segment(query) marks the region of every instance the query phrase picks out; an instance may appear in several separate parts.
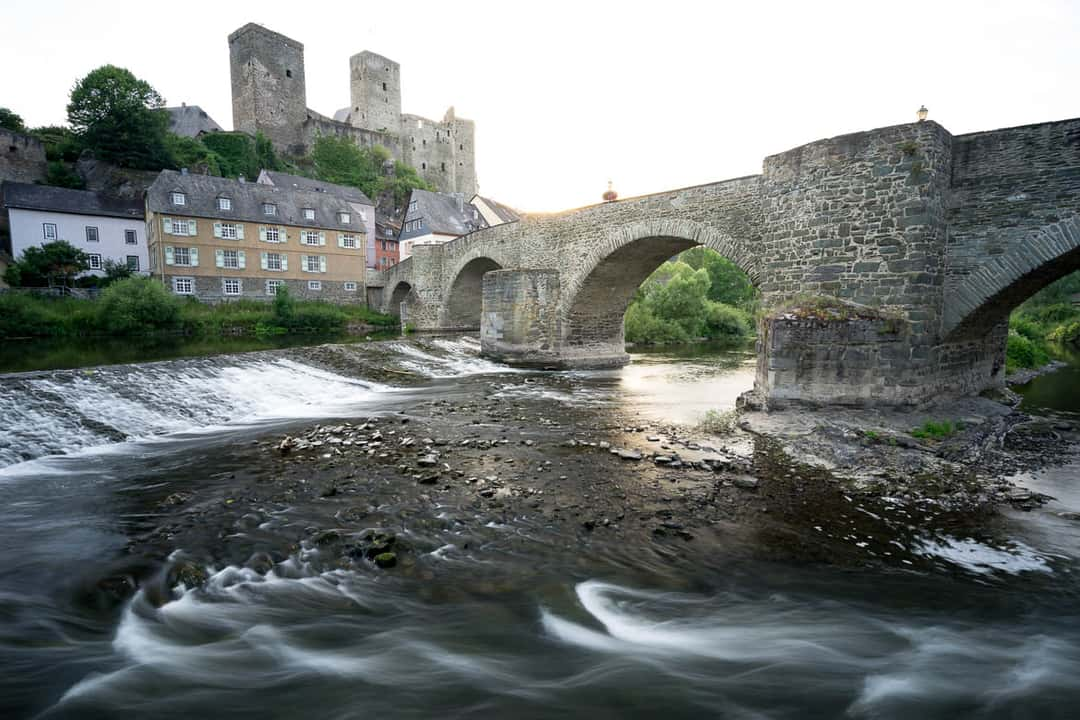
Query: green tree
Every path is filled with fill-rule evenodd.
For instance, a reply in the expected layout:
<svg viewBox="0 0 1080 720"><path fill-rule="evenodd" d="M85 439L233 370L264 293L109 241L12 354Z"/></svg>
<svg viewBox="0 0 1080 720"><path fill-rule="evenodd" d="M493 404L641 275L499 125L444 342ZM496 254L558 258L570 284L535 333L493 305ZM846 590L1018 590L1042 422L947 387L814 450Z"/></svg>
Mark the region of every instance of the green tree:
<svg viewBox="0 0 1080 720"><path fill-rule="evenodd" d="M315 177L324 181L358 188L371 198L375 198L384 192L391 192L396 203L401 204L412 189L433 190L432 186L422 179L411 166L395 162L393 175L388 177L383 174L382 167L392 157L387 149L380 146L360 148L349 138L334 136L319 136L311 153L312 170Z"/></svg>
<svg viewBox="0 0 1080 720"><path fill-rule="evenodd" d="M83 148L81 141L70 128L61 126L44 126L32 129L30 134L40 140L45 147L47 159L51 161L61 161L73 162L77 160Z"/></svg>
<svg viewBox="0 0 1080 720"><path fill-rule="evenodd" d="M89 269L89 258L85 253L63 240L58 240L36 247L28 247L17 260L8 267L4 274L4 279L9 285L24 287L38 287L70 284L73 277Z"/></svg>
<svg viewBox="0 0 1080 720"><path fill-rule="evenodd" d="M169 161L169 166L175 169L186 168L197 174L222 175L220 157L197 139L178 135L167 131L165 138L165 146Z"/></svg>
<svg viewBox="0 0 1080 720"><path fill-rule="evenodd" d="M746 273L735 264L712 249L704 247L696 247L681 253L678 259L696 269L703 268L708 272L710 283L708 294L709 300L741 308L745 310L752 310L756 304L757 292Z"/></svg>
<svg viewBox="0 0 1080 720"><path fill-rule="evenodd" d="M48 162L46 176L42 184L52 186L73 189L85 189L85 184L84 179L66 163L62 161L57 160Z"/></svg>
<svg viewBox="0 0 1080 720"><path fill-rule="evenodd" d="M0 127L14 132L25 133L27 130L21 117L13 111L4 107L0 107Z"/></svg>
<svg viewBox="0 0 1080 720"><path fill-rule="evenodd" d="M106 64L94 70L75 84L67 108L69 123L87 147L93 150L99 158L121 166L142 169L158 169L170 165L166 142L168 118L163 110L164 100L146 81L136 78L129 70Z"/></svg>

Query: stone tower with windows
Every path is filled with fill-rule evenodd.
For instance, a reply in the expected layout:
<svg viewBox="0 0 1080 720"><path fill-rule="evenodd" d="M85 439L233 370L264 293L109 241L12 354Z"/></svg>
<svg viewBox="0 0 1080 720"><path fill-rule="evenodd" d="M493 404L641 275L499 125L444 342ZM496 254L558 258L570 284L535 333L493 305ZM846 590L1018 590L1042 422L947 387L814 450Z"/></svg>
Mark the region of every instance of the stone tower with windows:
<svg viewBox="0 0 1080 720"><path fill-rule="evenodd" d="M303 44L251 22L229 35L234 131L264 134L279 152L298 157L307 154L320 136L346 137L363 147L384 146L396 160L413 166L421 176L443 192L458 192L470 197L478 191L475 164L475 126L473 121L457 117L451 107L440 121L402 113L400 64L368 50L350 57L350 106L337 110L331 118L307 107Z"/></svg>
<svg viewBox="0 0 1080 720"><path fill-rule="evenodd" d="M302 154L305 148L304 125L307 118L306 91L303 44L253 23L249 23L232 33L229 38L234 130L253 134L260 131L278 148L293 154Z"/></svg>
<svg viewBox="0 0 1080 720"><path fill-rule="evenodd" d="M355 127L378 132L399 135L401 131L401 98L400 65L396 62L367 50L350 57L351 103L349 122Z"/></svg>

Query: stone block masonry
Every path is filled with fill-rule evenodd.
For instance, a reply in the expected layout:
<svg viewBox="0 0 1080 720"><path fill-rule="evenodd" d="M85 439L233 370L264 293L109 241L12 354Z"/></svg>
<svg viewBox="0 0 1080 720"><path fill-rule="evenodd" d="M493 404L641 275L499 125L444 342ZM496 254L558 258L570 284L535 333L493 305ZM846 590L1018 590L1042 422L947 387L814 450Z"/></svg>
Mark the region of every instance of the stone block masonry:
<svg viewBox="0 0 1080 720"><path fill-rule="evenodd" d="M852 310L827 321L772 311L762 325L756 391L764 405L811 402L913 405L976 392L1003 382L1007 311L1052 280L1080 268L1080 119L955 137L934 122L913 123L825 139L764 159L763 174L581 208L563 213L525 217L519 222L477 231L421 254L382 275L382 304L400 287L410 319L422 330L458 326L471 310L483 330L482 351L505 361L531 365L592 367L626 363L623 330L624 312L640 284L664 259L698 244L716 250L744 270L760 290L765 309L798 305L800 296L823 298ZM557 291L540 292L533 273L557 273ZM483 293L475 293L476 276L482 277ZM545 274L545 288L556 288L554 279Z"/></svg>
<svg viewBox="0 0 1080 720"><path fill-rule="evenodd" d="M36 183L45 179L47 172L47 161L44 147L38 139L27 135L0 128L0 183L7 181L26 183Z"/></svg>

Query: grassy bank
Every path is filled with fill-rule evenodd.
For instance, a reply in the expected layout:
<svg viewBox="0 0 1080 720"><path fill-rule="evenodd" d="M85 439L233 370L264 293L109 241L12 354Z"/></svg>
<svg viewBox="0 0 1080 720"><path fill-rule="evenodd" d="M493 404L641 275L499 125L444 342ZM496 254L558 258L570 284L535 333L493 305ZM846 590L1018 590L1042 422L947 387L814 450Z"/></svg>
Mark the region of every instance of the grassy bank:
<svg viewBox="0 0 1080 720"><path fill-rule="evenodd" d="M1006 366L1008 372L1026 368L1040 367L1050 361L1056 345L1065 344L1080 345L1080 309L1071 304L1071 298L1080 292L1080 273L1074 273L1048 286L1018 307L1010 316Z"/></svg>
<svg viewBox="0 0 1080 720"><path fill-rule="evenodd" d="M45 337L135 336L172 333L192 336L207 335L268 335L292 333L331 333L345 331L350 325L363 324L389 328L397 327L398 319L374 312L363 306L334 304L318 301L298 301L282 291L272 302L241 300L213 305L202 303L193 298L180 298L169 293L156 281L144 278L133 278L115 283L94 300L44 297L11 292L0 294L0 338Z"/></svg>

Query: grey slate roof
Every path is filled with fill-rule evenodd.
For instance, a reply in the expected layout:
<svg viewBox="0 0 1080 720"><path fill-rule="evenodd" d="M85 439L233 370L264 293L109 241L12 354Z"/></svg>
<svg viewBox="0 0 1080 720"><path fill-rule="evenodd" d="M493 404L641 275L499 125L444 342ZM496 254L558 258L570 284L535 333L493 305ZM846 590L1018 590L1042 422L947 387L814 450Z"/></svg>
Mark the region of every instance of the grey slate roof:
<svg viewBox="0 0 1080 720"><path fill-rule="evenodd" d="M262 170L257 181L261 183L268 182L274 187L328 193L350 201L373 205L371 201L362 191L355 187L339 185L305 177L276 171Z"/></svg>
<svg viewBox="0 0 1080 720"><path fill-rule="evenodd" d="M141 198L124 198L88 191L7 181L2 184L3 205L9 208L48 211L84 215L116 217L140 220L144 218L144 206Z"/></svg>
<svg viewBox="0 0 1080 720"><path fill-rule="evenodd" d="M198 106L191 106L186 105L178 107L169 107L165 109L170 119L170 131L177 135L188 137L196 137L203 133L216 132L222 131L222 127L215 122L209 115Z"/></svg>
<svg viewBox="0 0 1080 720"><path fill-rule="evenodd" d="M362 220L346 199L326 192L308 191L253 182L248 182L204 175L185 174L175 171L163 170L147 192L147 204L150 211L170 215L201 217L223 220L240 220L249 222L329 229L350 229L356 232L365 232ZM175 190L186 194L186 205L180 206L172 205L171 194ZM232 202L232 210L217 210L217 197L228 197ZM268 216L263 213L263 203L274 203L277 207L276 215ZM315 220L305 220L302 212L305 207L315 209ZM338 222L338 213L350 213L350 224L344 225Z"/></svg>
<svg viewBox="0 0 1080 720"><path fill-rule="evenodd" d="M518 212L509 207L490 198L477 195L480 199L492 209L504 223L516 222L520 220L520 216Z"/></svg>
<svg viewBox="0 0 1080 720"><path fill-rule="evenodd" d="M409 210L406 214L403 226L411 220L423 217L424 225L422 231L409 233L409 235L418 235L432 233L458 236L463 235L486 226L484 219L472 205L464 202L464 198L459 194L439 193L414 189L410 193L409 204L416 200L417 206L416 210Z"/></svg>

